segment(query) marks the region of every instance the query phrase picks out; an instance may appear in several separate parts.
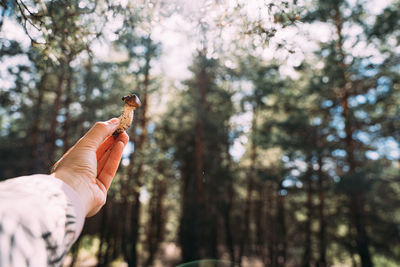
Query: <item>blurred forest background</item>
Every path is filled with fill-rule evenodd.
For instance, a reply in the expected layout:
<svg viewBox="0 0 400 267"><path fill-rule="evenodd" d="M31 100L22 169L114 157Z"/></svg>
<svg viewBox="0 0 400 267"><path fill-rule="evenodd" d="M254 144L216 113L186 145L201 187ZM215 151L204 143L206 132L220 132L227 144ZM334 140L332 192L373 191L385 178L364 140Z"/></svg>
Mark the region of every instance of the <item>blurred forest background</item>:
<svg viewBox="0 0 400 267"><path fill-rule="evenodd" d="M171 266L199 259L218 259L233 262L232 266L400 266L400 0L219 0L197 1L171 0L138 1L86 0L0 0L0 178L4 179L26 174L47 173L54 162L97 121L120 116L123 104L120 97L132 92L138 94L144 105L136 112L133 126L129 129L130 141L109 194L107 204L98 215L86 221L84 232L65 263L66 266Z"/></svg>

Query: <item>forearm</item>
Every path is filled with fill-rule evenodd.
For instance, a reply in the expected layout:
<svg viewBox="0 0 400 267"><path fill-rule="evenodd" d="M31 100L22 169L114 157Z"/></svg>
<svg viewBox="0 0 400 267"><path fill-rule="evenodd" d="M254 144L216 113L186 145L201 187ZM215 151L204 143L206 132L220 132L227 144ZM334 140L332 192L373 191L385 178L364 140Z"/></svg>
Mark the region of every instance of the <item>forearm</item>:
<svg viewBox="0 0 400 267"><path fill-rule="evenodd" d="M64 257L81 232L83 225L85 215L83 206L76 192L64 182L49 175L32 175L10 179L0 184L0 266L60 266Z"/></svg>

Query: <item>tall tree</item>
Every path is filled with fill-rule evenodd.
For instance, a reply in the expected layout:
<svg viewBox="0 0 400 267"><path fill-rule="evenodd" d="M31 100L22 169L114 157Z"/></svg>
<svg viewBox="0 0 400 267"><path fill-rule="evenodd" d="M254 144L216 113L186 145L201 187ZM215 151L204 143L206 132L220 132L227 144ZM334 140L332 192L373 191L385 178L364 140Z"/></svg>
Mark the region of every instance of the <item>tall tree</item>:
<svg viewBox="0 0 400 267"><path fill-rule="evenodd" d="M216 71L218 67L218 61L207 57L203 51L199 51L195 58L191 70L194 77L185 82L186 89L175 97L170 109L167 113L163 129L170 137L168 150L172 151L182 179L182 212L180 221L179 238L182 249L182 258L184 262L207 257L218 258L218 213L216 209L221 203L218 196L226 190L222 187L228 177L226 148L229 138L227 128L232 108L230 100L231 94L217 83ZM203 135L198 137L198 131L203 131Z"/></svg>

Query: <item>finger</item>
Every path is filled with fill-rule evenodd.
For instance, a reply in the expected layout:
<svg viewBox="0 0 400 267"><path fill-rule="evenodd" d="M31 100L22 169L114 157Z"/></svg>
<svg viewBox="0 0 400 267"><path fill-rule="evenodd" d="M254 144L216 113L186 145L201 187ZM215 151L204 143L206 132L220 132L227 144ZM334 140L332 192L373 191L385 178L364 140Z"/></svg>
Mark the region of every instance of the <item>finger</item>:
<svg viewBox="0 0 400 267"><path fill-rule="evenodd" d="M96 160L98 161L97 166L97 176L100 174L104 167L108 159L110 154L113 149L115 143L119 141L123 142L125 147L129 140L129 136L124 132L120 133L117 138L115 140L113 136L111 136L104 141L103 143L107 142L108 139L111 138L113 144L110 145L108 149L103 154L100 159ZM99 147L98 151L100 149ZM100 146L101 147L103 144Z"/></svg>
<svg viewBox="0 0 400 267"><path fill-rule="evenodd" d="M99 180L103 183L107 190L110 186L113 178L114 177L120 162L122 156L122 152L124 148L124 144L120 141L119 141L115 143L106 163L105 163L104 167L98 177Z"/></svg>
<svg viewBox="0 0 400 267"><path fill-rule="evenodd" d="M112 144L110 148L106 151L98 161L97 164L97 177L100 174L104 167L110 155L112 150L115 143L113 144Z"/></svg>
<svg viewBox="0 0 400 267"><path fill-rule="evenodd" d="M101 143L117 129L119 124L119 119L115 118L105 122L96 122L94 126L79 140L77 146L80 146L89 147L97 150Z"/></svg>
<svg viewBox="0 0 400 267"><path fill-rule="evenodd" d="M100 145L96 152L96 156L98 162L103 156L111 147L115 140L116 139L112 136L108 136L105 141Z"/></svg>
<svg viewBox="0 0 400 267"><path fill-rule="evenodd" d="M113 178L114 177L119 165L122 155L123 150L126 144L121 140L117 140L119 141L116 141L106 162L103 169L102 170L98 177L98 178L105 186L107 190L110 186Z"/></svg>
<svg viewBox="0 0 400 267"><path fill-rule="evenodd" d="M124 143L124 146L128 143L129 139L129 138L128 134L124 131L125 132L120 133L116 139L114 140L119 141L120 141Z"/></svg>

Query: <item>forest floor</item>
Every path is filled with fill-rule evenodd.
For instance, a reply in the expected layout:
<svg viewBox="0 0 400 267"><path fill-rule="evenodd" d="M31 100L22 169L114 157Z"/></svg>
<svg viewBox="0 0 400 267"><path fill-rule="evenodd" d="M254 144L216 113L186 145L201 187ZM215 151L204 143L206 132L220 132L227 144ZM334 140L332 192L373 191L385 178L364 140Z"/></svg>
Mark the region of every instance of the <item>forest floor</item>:
<svg viewBox="0 0 400 267"><path fill-rule="evenodd" d="M173 267L178 265L180 261L180 249L173 243L168 243L163 245L161 250L157 255L152 267ZM80 250L78 258L74 266L77 267L93 267L97 265L97 259L93 253L94 252L83 249ZM244 262L243 267L261 267L263 266L261 261L255 258L249 258L245 257L243 260ZM127 267L128 265L122 259L113 262L110 266L115 267ZM64 261L63 267L67 267L70 266L72 258L69 254ZM228 260L228 255L222 256L223 260ZM141 266L140 262L137 266Z"/></svg>

